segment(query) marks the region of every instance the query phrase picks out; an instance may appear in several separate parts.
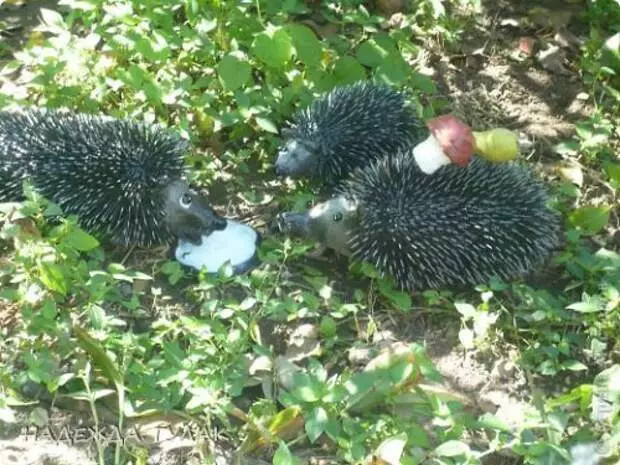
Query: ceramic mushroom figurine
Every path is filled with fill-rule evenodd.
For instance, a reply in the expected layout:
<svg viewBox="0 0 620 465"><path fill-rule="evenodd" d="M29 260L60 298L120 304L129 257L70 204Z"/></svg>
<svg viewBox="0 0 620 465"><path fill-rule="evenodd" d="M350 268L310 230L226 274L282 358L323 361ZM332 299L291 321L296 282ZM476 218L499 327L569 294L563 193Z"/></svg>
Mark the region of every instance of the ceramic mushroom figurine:
<svg viewBox="0 0 620 465"><path fill-rule="evenodd" d="M496 162L503 162L515 159L519 152L518 140L516 134L504 128L497 128L487 131L475 132L466 124L452 115L444 115L431 119L426 124L430 132L428 138L413 148L413 155L420 169L427 174L431 174L444 165L453 164L465 168L469 163L475 153L489 161Z"/></svg>

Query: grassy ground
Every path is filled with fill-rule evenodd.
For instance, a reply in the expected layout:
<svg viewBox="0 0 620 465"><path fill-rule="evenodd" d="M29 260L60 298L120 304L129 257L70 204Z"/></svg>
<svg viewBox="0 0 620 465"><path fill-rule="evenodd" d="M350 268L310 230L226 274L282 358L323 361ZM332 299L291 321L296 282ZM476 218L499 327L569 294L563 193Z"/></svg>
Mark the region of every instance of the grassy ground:
<svg viewBox="0 0 620 465"><path fill-rule="evenodd" d="M285 464L301 461L347 463L569 463L571 445L593 443L610 464L618 461L618 322L620 314L619 151L618 35L620 7L616 1L522 2L408 2L403 12L396 1L361 7L359 1L338 2L185 0L181 1L71 1L0 4L0 108L16 104L60 107L154 121L173 127L193 142L188 159L193 183L205 190L220 213L252 224L265 235L261 267L248 276L211 278L184 272L160 250L115 250L81 233L72 220L56 228L46 221L44 200L32 198L22 219L5 214L0 239L0 436L14 446L28 432L68 434L97 423L103 432L87 434L98 463L201 463L199 456ZM271 167L279 141L278 130L296 109L336 84L374 77L410 91L424 117L452 111L479 130L502 125L519 132L524 150L521 159L549 183L554 206L565 217L565 244L551 261L521 282L483 284L468 291L447 290L406 295L330 253L314 259L305 254L312 246L270 233L273 216L284 208L303 206L314 195L309 186L275 179ZM127 442L102 440L119 428ZM396 14L381 13L386 4L394 5Z"/></svg>

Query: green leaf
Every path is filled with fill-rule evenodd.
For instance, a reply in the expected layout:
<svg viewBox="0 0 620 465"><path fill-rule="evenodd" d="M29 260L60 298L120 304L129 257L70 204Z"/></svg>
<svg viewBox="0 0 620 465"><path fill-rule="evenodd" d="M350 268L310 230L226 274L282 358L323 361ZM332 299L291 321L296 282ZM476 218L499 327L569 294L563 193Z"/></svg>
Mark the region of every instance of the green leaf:
<svg viewBox="0 0 620 465"><path fill-rule="evenodd" d="M337 332L337 324L334 319L328 316L323 316L321 320L319 328L321 333L323 337L327 338L331 338L335 336Z"/></svg>
<svg viewBox="0 0 620 465"><path fill-rule="evenodd" d="M589 369L584 364L578 361L574 360L568 360L570 361L563 362L561 365L562 368L572 371L583 371Z"/></svg>
<svg viewBox="0 0 620 465"><path fill-rule="evenodd" d="M377 282L378 287L381 294L388 298L397 308L403 311L410 311L412 306L411 298L409 294L405 292L394 289L392 285L390 280L382 279Z"/></svg>
<svg viewBox="0 0 620 465"><path fill-rule="evenodd" d="M292 40L286 30L282 29L278 29L271 37L266 31L257 35L251 47L252 53L266 65L273 68L282 68L291 60L293 52Z"/></svg>
<svg viewBox="0 0 620 465"><path fill-rule="evenodd" d="M293 458L289 449L285 442L280 441L279 446L274 455L272 461L273 465L294 465Z"/></svg>
<svg viewBox="0 0 620 465"><path fill-rule="evenodd" d="M592 298L579 302L568 305L566 308L577 312L584 313L593 313L598 312L604 310L604 305L600 298L592 297Z"/></svg>
<svg viewBox="0 0 620 465"><path fill-rule="evenodd" d="M496 416L489 413L485 413L478 419L478 423L483 427L504 432L509 432L511 431L510 427Z"/></svg>
<svg viewBox="0 0 620 465"><path fill-rule="evenodd" d="M96 366L100 368L106 377L115 384L120 395L123 390L123 380L122 376L112 360L109 358L104 349L98 341L90 336L88 332L74 325L73 331L78 341L78 343L87 353L91 358Z"/></svg>
<svg viewBox="0 0 620 465"><path fill-rule="evenodd" d="M77 250L84 252L97 248L99 245L99 241L95 238L80 228L74 226L72 230L69 233L66 238L67 243Z"/></svg>
<svg viewBox="0 0 620 465"><path fill-rule="evenodd" d="M287 25L287 29L290 33L297 57L308 67L317 67L321 64L322 50L321 42L317 38L314 32L307 26L301 24Z"/></svg>
<svg viewBox="0 0 620 465"><path fill-rule="evenodd" d="M68 294L68 286L62 268L55 264L42 263L40 266L40 271L41 275L40 278L43 284L49 289L57 292L65 296Z"/></svg>
<svg viewBox="0 0 620 465"><path fill-rule="evenodd" d="M333 72L336 82L340 84L350 84L367 78L366 71L362 65L354 58L350 56L343 56L336 61Z"/></svg>
<svg viewBox="0 0 620 465"><path fill-rule="evenodd" d="M410 72L410 67L399 54L392 54L387 57L381 65L377 68L376 72L377 76L390 84L399 84L407 78Z"/></svg>
<svg viewBox="0 0 620 465"><path fill-rule="evenodd" d="M610 211L608 207L598 207L586 206L575 210L569 214L569 220L572 225L581 229L582 233L586 235L593 235L601 231L607 224L609 219Z"/></svg>
<svg viewBox="0 0 620 465"><path fill-rule="evenodd" d="M40 12L42 19L43 24L46 26L46 30L53 33L59 33L67 29L67 27L61 14L54 10L49 9L45 8L41 8Z"/></svg>
<svg viewBox="0 0 620 465"><path fill-rule="evenodd" d="M309 439L311 443L314 443L324 432L328 422L328 417L326 411L321 407L315 407L310 413L306 419L305 424L305 429Z"/></svg>
<svg viewBox="0 0 620 465"><path fill-rule="evenodd" d="M423 74L415 72L411 72L410 78L413 86L426 94L432 94L436 92L437 86L435 82L429 77Z"/></svg>
<svg viewBox="0 0 620 465"><path fill-rule="evenodd" d="M373 68L377 67L383 63L384 59L388 56L389 52L381 47L377 43L373 38L361 43L356 52L356 59L362 64Z"/></svg>
<svg viewBox="0 0 620 465"><path fill-rule="evenodd" d="M471 329L467 328L461 328L458 335L459 340L465 349L471 349L475 347L474 340L474 333Z"/></svg>
<svg viewBox="0 0 620 465"><path fill-rule="evenodd" d="M407 434L404 432L386 439L378 446L375 452L375 456L384 462L390 465L400 465L402 456L407 440Z"/></svg>
<svg viewBox="0 0 620 465"><path fill-rule="evenodd" d="M435 449L435 455L442 456L451 457L468 454L470 449L468 445L460 441L450 440L443 443Z"/></svg>
<svg viewBox="0 0 620 465"><path fill-rule="evenodd" d="M473 318L476 313L476 308L470 304L462 302L455 302L454 305L456 309L466 320L469 319Z"/></svg>
<svg viewBox="0 0 620 465"><path fill-rule="evenodd" d="M225 89L230 90L235 90L247 84L251 77L251 67L249 63L233 55L227 55L219 62L216 68L220 82Z"/></svg>
<svg viewBox="0 0 620 465"><path fill-rule="evenodd" d="M258 126L265 131L271 133L278 134L278 130L275 124L269 119L264 117L256 116L255 119Z"/></svg>
<svg viewBox="0 0 620 465"><path fill-rule="evenodd" d="M619 188L620 186L620 163L609 163L606 168L605 171L611 182L614 187Z"/></svg>

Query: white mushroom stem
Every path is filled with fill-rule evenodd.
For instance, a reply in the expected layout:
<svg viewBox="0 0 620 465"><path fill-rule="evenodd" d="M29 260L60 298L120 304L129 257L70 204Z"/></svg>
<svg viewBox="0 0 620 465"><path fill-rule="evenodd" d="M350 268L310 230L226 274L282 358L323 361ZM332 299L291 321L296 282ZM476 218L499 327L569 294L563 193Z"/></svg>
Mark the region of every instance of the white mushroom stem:
<svg viewBox="0 0 620 465"><path fill-rule="evenodd" d="M431 132L428 138L413 148L413 155L419 167L426 174L431 174L444 165L451 163L451 159L445 154L437 140Z"/></svg>

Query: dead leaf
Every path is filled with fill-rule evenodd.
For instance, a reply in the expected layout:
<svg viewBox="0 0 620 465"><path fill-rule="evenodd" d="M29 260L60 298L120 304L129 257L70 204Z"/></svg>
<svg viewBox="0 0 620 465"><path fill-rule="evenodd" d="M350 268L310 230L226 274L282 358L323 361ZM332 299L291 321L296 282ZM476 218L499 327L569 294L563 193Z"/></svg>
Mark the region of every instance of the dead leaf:
<svg viewBox="0 0 620 465"><path fill-rule="evenodd" d="M568 70L564 67L564 63L566 56L564 51L559 46L551 46L547 49L539 52L536 57L542 67L552 72L559 74L570 74Z"/></svg>
<svg viewBox="0 0 620 465"><path fill-rule="evenodd" d="M404 0L377 0L376 4L378 9L383 15L388 16L398 13L403 11L405 4Z"/></svg>
<svg viewBox="0 0 620 465"><path fill-rule="evenodd" d="M287 349L285 355L288 359L294 362L302 360L306 358L320 354L321 350L320 343L318 340L319 330L316 325L308 324L304 324L299 326L294 330L289 339L287 345Z"/></svg>
<svg viewBox="0 0 620 465"><path fill-rule="evenodd" d="M507 19L503 19L500 23L500 26L510 26L518 28L520 25L519 21L513 18L505 18Z"/></svg>
<svg viewBox="0 0 620 465"><path fill-rule="evenodd" d="M283 356L278 356L274 361L274 374L278 384L286 390L290 390L294 388L294 382L293 378L296 373L302 370L296 365Z"/></svg>
<svg viewBox="0 0 620 465"><path fill-rule="evenodd" d="M311 28L319 38L327 38L332 36L338 33L338 25L332 23L320 24L312 19L305 19L298 22Z"/></svg>
<svg viewBox="0 0 620 465"><path fill-rule="evenodd" d="M561 29L566 27L570 22L573 13L571 11L563 10L559 11L541 7L534 7L528 11L528 15L531 21L538 26L545 28Z"/></svg>
<svg viewBox="0 0 620 465"><path fill-rule="evenodd" d="M559 172L565 179L570 181L579 187L582 187L583 183L583 172L580 165L574 162L569 160L559 167Z"/></svg>
<svg viewBox="0 0 620 465"><path fill-rule="evenodd" d="M518 50L530 58L533 54L534 49L536 42L535 38L530 37L521 37L518 42Z"/></svg>
<svg viewBox="0 0 620 465"><path fill-rule="evenodd" d="M554 41L560 46L564 48L576 48L582 45L583 41L579 38L566 29L562 29L557 32L554 37Z"/></svg>

